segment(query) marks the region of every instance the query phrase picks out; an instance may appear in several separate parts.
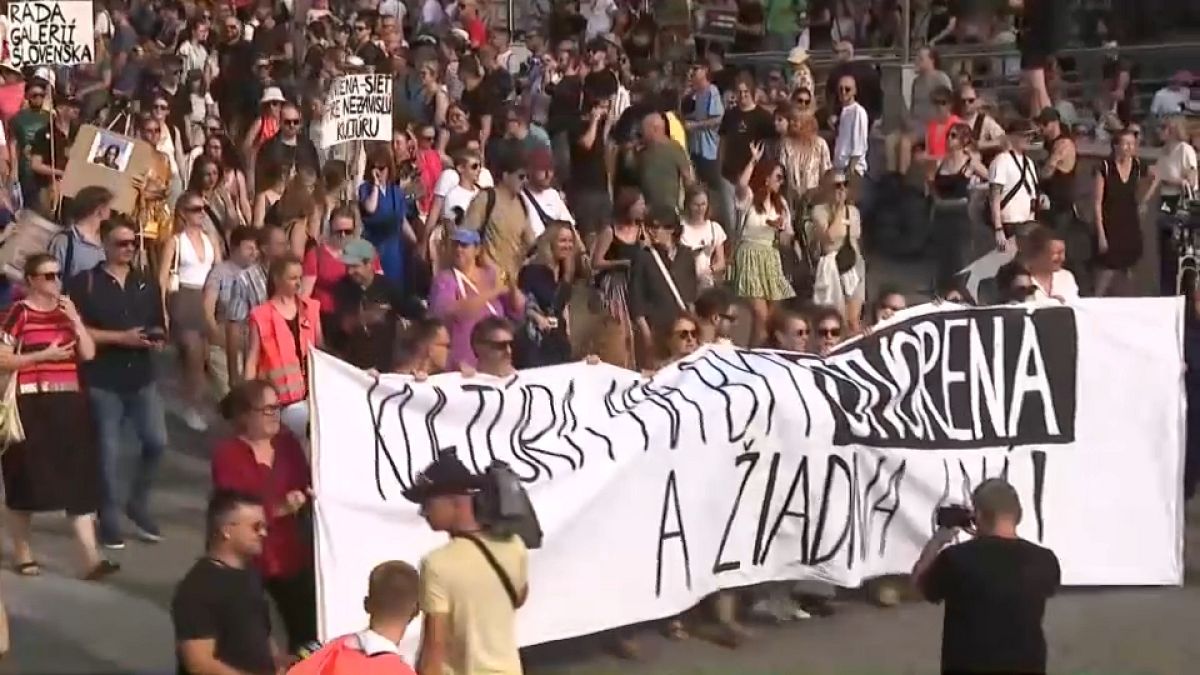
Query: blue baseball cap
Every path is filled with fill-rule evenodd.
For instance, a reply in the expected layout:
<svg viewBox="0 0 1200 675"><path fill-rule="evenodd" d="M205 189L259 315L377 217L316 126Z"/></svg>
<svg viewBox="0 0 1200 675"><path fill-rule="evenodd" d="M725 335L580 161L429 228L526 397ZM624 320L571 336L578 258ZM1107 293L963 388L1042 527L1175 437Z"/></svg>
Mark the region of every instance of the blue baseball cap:
<svg viewBox="0 0 1200 675"><path fill-rule="evenodd" d="M479 246L481 242L480 234L476 231L464 228L456 228L451 234L450 239L455 242L460 244L472 246Z"/></svg>
<svg viewBox="0 0 1200 675"><path fill-rule="evenodd" d="M375 259L376 255L376 248L368 241L360 238L354 239L346 243L342 251L341 260L345 265L359 265L369 263Z"/></svg>

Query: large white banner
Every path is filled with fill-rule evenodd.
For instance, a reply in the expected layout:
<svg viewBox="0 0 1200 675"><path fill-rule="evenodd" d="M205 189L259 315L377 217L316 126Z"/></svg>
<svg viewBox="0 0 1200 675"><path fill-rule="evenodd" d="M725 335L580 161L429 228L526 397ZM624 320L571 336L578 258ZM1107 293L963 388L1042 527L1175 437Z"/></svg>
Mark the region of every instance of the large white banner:
<svg viewBox="0 0 1200 675"><path fill-rule="evenodd" d="M9 40L12 64L19 68L37 65L58 65L66 66L95 62L94 23L93 3L89 0L62 0L54 1L36 0L24 2L12 2L8 4Z"/></svg>
<svg viewBox="0 0 1200 675"><path fill-rule="evenodd" d="M413 562L447 540L429 529L401 492L441 448L454 447L467 466L480 471L495 458L507 460L526 481L546 532L545 545L531 555L531 599L519 613L519 642L530 645L672 615L718 589L777 579L818 579L849 587L881 574L907 573L933 529L937 507L963 503L984 477L1008 476L1026 507L1020 534L1054 550L1061 562L1064 583L1074 585L1176 585L1182 583L1183 362L1181 348L1182 303L1177 299L1090 300L1073 307L917 308L824 357L723 347L705 349L647 379L619 368L581 363L527 371L506 380L452 375L418 384L393 375L378 381L329 356L317 353L314 362L315 473L320 631L325 638L364 626L362 599L369 569L387 558Z"/></svg>
<svg viewBox="0 0 1200 675"><path fill-rule="evenodd" d="M341 143L358 140L388 141L392 140L392 109L393 105L391 76L380 74L361 74L338 77L333 81L327 94L325 114L322 123L322 147L328 148Z"/></svg>

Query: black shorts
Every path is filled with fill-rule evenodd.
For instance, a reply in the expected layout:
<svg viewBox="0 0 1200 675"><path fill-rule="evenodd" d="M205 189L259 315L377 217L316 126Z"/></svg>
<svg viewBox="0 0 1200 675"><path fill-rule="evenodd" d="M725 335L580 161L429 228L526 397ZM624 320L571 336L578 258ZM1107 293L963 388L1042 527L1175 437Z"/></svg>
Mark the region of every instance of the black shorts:
<svg viewBox="0 0 1200 675"><path fill-rule="evenodd" d="M576 218L576 229L584 236L597 233L605 227L611 224L613 207L612 200L607 190L602 188L576 188L568 194L568 205L571 212Z"/></svg>

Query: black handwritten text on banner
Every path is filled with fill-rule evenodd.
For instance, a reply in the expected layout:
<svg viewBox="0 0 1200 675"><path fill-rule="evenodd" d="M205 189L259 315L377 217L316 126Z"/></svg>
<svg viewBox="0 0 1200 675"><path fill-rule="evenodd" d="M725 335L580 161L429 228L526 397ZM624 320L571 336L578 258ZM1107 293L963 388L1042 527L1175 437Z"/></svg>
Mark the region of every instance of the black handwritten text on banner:
<svg viewBox="0 0 1200 675"><path fill-rule="evenodd" d="M414 562L446 539L432 532L400 494L441 449L454 447L467 466L478 471L497 458L509 462L528 485L548 536L531 561L534 591L519 616L521 644L536 644L675 614L717 589L780 579L817 579L851 587L872 576L906 572L930 533L938 506L967 503L973 487L987 477L1004 476L1016 487L1026 508L1021 534L1055 550L1069 585L1176 584L1182 580L1179 476L1182 448L1180 302L1167 300L1087 302L1076 309L1009 307L946 311L914 309L867 337L845 344L828 357L710 346L646 379L612 366L575 364L525 371L507 379L442 375L420 384L395 376L376 381L323 353L314 355L314 469L321 631L326 638L361 626L363 584L372 565L393 557Z"/></svg>
<svg viewBox="0 0 1200 675"><path fill-rule="evenodd" d="M92 2L84 0L62 0L57 2L45 1L13 2L8 4L9 40L13 65L19 68L36 65L72 65L94 62L94 18Z"/></svg>
<svg viewBox="0 0 1200 675"><path fill-rule="evenodd" d="M325 115L322 126L322 147L331 147L340 143L358 140L390 141L392 134L392 77L380 74L342 76L334 80L327 95Z"/></svg>

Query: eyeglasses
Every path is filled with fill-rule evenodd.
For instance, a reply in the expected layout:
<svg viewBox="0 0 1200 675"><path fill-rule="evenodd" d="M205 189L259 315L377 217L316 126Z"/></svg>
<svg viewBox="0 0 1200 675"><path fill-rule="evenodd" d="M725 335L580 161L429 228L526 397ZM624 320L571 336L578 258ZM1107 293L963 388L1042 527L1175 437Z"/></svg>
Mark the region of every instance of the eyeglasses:
<svg viewBox="0 0 1200 675"><path fill-rule="evenodd" d="M47 272L41 272L30 275L31 279L41 279L47 281L58 281L61 277L61 273L58 271L51 271Z"/></svg>
<svg viewBox="0 0 1200 675"><path fill-rule="evenodd" d="M353 234L353 229L338 229L332 231L332 234L337 237L345 237L349 236Z"/></svg>
<svg viewBox="0 0 1200 675"><path fill-rule="evenodd" d="M136 239L131 238L129 239L114 240L112 243L112 246L123 249L132 248L136 247Z"/></svg>
<svg viewBox="0 0 1200 675"><path fill-rule="evenodd" d="M691 330L681 330L675 331L674 336L680 340L693 339L697 338L697 331L693 329Z"/></svg>
<svg viewBox="0 0 1200 675"><path fill-rule="evenodd" d="M808 97L796 97L796 103L801 106L807 106L812 103L812 99Z"/></svg>
<svg viewBox="0 0 1200 675"><path fill-rule="evenodd" d="M848 187L848 183L843 181L839 181L834 183L833 184L834 189L845 189Z"/></svg>
<svg viewBox="0 0 1200 675"><path fill-rule="evenodd" d="M732 323L736 323L739 317L735 314L723 313L718 316L723 320Z"/></svg>
<svg viewBox="0 0 1200 675"><path fill-rule="evenodd" d="M852 87L839 87L839 92L848 94L854 92L854 88Z"/></svg>
<svg viewBox="0 0 1200 675"><path fill-rule="evenodd" d="M818 328L818 335L822 337L839 337L841 334L841 328Z"/></svg>
<svg viewBox="0 0 1200 675"><path fill-rule="evenodd" d="M277 404L269 404L253 408L253 411L267 416L276 416L280 414L282 406L276 403Z"/></svg>
<svg viewBox="0 0 1200 675"><path fill-rule="evenodd" d="M189 214L194 214L202 212L204 209L204 205L194 205L196 204L187 206L182 209L183 212Z"/></svg>
<svg viewBox="0 0 1200 675"><path fill-rule="evenodd" d="M481 167L480 163L476 162L472 162L464 165L466 169L473 170L477 170Z"/></svg>
<svg viewBox="0 0 1200 675"><path fill-rule="evenodd" d="M287 126L298 126L302 123L300 119L291 118L293 119L282 119L282 123Z"/></svg>

